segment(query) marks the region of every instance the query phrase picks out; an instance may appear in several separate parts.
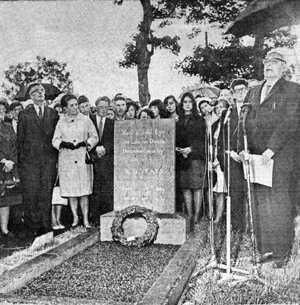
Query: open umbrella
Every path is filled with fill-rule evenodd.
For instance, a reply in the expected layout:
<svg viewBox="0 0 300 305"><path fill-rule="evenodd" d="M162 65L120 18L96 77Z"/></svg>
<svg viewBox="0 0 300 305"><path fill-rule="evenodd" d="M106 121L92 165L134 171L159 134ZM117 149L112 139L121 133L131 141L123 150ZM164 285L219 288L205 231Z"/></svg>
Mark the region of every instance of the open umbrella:
<svg viewBox="0 0 300 305"><path fill-rule="evenodd" d="M43 83L42 84L45 89L45 99L48 100L53 100L62 93L61 92L55 85ZM25 101L29 99L30 99L29 92L27 92L28 86L23 86L14 97L14 100L21 101Z"/></svg>
<svg viewBox="0 0 300 305"><path fill-rule="evenodd" d="M226 33L231 33L238 37L250 34L263 33L268 33L282 27L300 23L300 0L255 0L246 7L246 8L236 19L233 23L228 29Z"/></svg>
<svg viewBox="0 0 300 305"><path fill-rule="evenodd" d="M189 91L193 93L194 96L200 95L203 97L213 98L217 98L218 97L221 90L215 86L204 83L199 83L201 84L195 84L194 86L190 86L183 88L184 92L185 92ZM183 94L182 92L181 96Z"/></svg>

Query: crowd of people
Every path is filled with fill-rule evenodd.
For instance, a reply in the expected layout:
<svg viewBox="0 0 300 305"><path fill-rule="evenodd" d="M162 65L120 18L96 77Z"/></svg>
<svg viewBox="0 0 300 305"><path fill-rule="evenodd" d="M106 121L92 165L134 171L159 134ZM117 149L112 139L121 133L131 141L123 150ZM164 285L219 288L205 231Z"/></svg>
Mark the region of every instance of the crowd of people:
<svg viewBox="0 0 300 305"><path fill-rule="evenodd" d="M293 238L293 221L299 175L297 153L299 149L298 132L300 85L283 79L286 63L282 54L275 51L269 53L264 61L265 81L249 89L247 80L241 78L233 80L229 88L222 90L219 96L213 99L188 92L182 94L179 101L171 94L163 100L155 99L143 108L139 103L125 97L119 92L112 100L107 96L99 97L92 108L88 97L66 94L51 108L45 101L45 88L39 83L31 84L27 90L33 103L24 109L22 103L14 101L9 104L4 99L0 100L0 162L3 167L0 176L1 191L0 204L0 216L2 236L6 238L15 238L9 230L10 206L14 222L35 235L66 228L61 218L62 205L53 201L52 193L54 186L60 184L60 196L67 199L72 215L72 227L76 227L80 222L88 229L99 224L100 215L113 210L114 150L114 120L152 119L172 119L176 121L176 210L188 214L194 225L207 213L208 201L212 200L215 207L214 222L218 225L224 218L224 205L228 182L226 178L230 171L230 186L232 226L235 231L244 232L247 228L247 192L242 163L250 153L263 155L264 163L274 159L274 175L272 188L253 183L251 191L254 201L254 226L258 249L262 259L272 256L280 267L289 255ZM245 151L244 135L246 131L248 137L249 151ZM81 215L77 213L80 205Z"/></svg>

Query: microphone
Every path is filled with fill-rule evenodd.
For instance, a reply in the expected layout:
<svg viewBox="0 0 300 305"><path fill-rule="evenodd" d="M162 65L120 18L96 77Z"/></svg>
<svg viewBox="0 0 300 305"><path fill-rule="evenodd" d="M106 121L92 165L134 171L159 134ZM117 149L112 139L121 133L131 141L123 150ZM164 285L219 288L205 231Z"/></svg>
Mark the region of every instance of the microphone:
<svg viewBox="0 0 300 305"><path fill-rule="evenodd" d="M241 109L241 113L242 125L243 133L245 137L247 135L246 128L246 121L248 114L252 109L253 108L251 104L249 103L244 103Z"/></svg>
<svg viewBox="0 0 300 305"><path fill-rule="evenodd" d="M224 126L226 124L229 119L230 116L233 109L233 106L229 106L229 108L227 110L224 121Z"/></svg>

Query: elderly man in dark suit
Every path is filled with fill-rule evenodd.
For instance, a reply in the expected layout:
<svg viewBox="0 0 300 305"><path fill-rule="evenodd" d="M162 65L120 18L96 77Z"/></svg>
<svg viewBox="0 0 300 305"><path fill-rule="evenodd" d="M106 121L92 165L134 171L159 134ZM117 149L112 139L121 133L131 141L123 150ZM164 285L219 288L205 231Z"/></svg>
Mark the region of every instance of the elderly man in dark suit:
<svg viewBox="0 0 300 305"><path fill-rule="evenodd" d="M91 198L91 209L93 217L93 221L97 224L99 223L99 215L109 212L113 210L113 175L114 167L113 169L114 159L114 121L106 117L110 104L110 99L106 96L98 98L95 103L97 111L91 118L97 130L99 138L99 142L92 151L92 155L94 160L94 181L93 194Z"/></svg>
<svg viewBox="0 0 300 305"><path fill-rule="evenodd" d="M292 82L287 81L282 77L286 67L286 62L283 55L279 52L274 50L269 52L264 60L264 71L265 81L261 84L251 89L248 93L245 99L246 106L249 102L251 107L247 106L243 116L243 121L245 125L249 141L249 153L262 155L262 162L267 163L272 159L274 160L272 188L255 183L253 184L254 210L254 229L257 241L258 250L261 256L261 262L265 261L267 257L274 260L273 265L274 268L281 268L287 261L292 247L294 230L293 225L293 203L290 198L290 182L295 160L295 149L297 145L295 137L299 119L300 93L300 85ZM239 129L239 139L242 139L242 128Z"/></svg>
<svg viewBox="0 0 300 305"><path fill-rule="evenodd" d="M52 140L55 128L59 117L56 111L50 108L45 105L45 89L41 84L36 83L29 86L28 90L30 98L33 100L33 104L20 113L17 131L20 175L23 182L24 190L23 198L26 205L24 218L25 224L35 235L40 235L52 230L51 225L51 209L52 191L56 176L57 153L56 149L52 146Z"/></svg>

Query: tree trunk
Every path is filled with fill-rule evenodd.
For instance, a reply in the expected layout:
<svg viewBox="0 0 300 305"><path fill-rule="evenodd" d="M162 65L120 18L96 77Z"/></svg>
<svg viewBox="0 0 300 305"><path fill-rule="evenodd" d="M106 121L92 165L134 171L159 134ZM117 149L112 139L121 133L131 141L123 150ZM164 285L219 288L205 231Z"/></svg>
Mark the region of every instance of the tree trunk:
<svg viewBox="0 0 300 305"><path fill-rule="evenodd" d="M149 85L148 76L148 72L151 60L151 57L154 53L154 47L151 41L151 26L153 19L152 7L150 0L140 0L143 7L143 19L139 26L139 32L136 38L136 49L138 53L138 61L137 68L138 82L139 100L142 105L146 105L150 100ZM150 52L147 47L148 43L152 46Z"/></svg>
<svg viewBox="0 0 300 305"><path fill-rule="evenodd" d="M264 69L262 61L263 60L264 52L263 48L264 46L264 35L263 33L259 33L255 35L254 53L255 57L255 64L257 67L257 78L258 80L262 80L264 77Z"/></svg>
<svg viewBox="0 0 300 305"><path fill-rule="evenodd" d="M139 64L137 65L138 85L139 101L141 102L142 106L146 105L149 103L150 99L149 86L148 75L149 65L146 66L145 64ZM150 59L149 62L150 64Z"/></svg>

